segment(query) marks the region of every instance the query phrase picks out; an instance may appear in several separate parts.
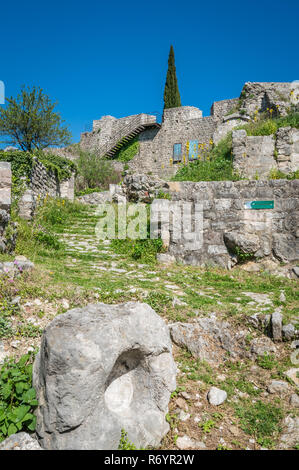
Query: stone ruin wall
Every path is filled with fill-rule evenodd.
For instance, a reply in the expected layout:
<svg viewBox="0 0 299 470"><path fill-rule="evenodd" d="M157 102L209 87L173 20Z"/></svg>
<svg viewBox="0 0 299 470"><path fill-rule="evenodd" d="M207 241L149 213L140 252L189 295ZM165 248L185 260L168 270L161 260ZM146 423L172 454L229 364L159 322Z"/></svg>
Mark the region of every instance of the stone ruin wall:
<svg viewBox="0 0 299 470"><path fill-rule="evenodd" d="M36 206L38 196L43 198L47 195L51 197L60 197L74 201L75 185L75 177L74 173L69 179L60 182L54 172L48 169L36 158L34 158L33 166L31 176L31 180L29 186L25 191L19 201L19 216L29 221L32 217Z"/></svg>
<svg viewBox="0 0 299 470"><path fill-rule="evenodd" d="M208 145L213 136L215 128L215 122L211 116L206 117L202 117L202 112L198 108L190 107L183 107L179 108L171 108L164 111L164 118L160 129L152 129L144 131L139 137L139 153L128 164L130 170L135 171L149 173L163 178L168 178L174 175L180 166L180 164L173 163L173 148L174 144L178 143L182 144L182 160L188 162L187 143L192 140L197 140L199 144L204 144Z"/></svg>
<svg viewBox="0 0 299 470"><path fill-rule="evenodd" d="M173 144L182 143L182 152L187 161L187 151L186 144L191 140L196 140L201 144L207 144L211 139L216 144L237 126L243 125L268 109L273 109L273 115L286 115L292 107L298 106L299 96L298 84L286 82L246 82L243 88L239 98L228 99L214 102L211 108L211 116L204 117L198 108L190 106L183 106L179 108L172 108L164 110L162 123L160 129L156 128L148 129L139 134L140 149L137 155L127 164L111 159L109 160L118 172L122 172L125 168L132 172L141 172L165 178L173 177L180 165L172 163L173 153ZM104 116L100 119L93 121L93 131L81 133L80 147L85 150L96 151L107 142L112 142L115 136L125 124L129 123L139 115L134 115L118 119L112 116ZM58 149L58 151L72 160L76 160L78 153L74 145L64 149ZM278 169L289 167L289 155L276 149L281 156L278 160ZM259 153L257 141L253 144ZM262 148L266 142L261 141ZM264 150L261 148L261 158Z"/></svg>
<svg viewBox="0 0 299 470"><path fill-rule="evenodd" d="M299 129L289 127L279 128L275 135L265 136L248 136L245 130L235 130L232 134L232 148L234 169L243 177L251 179L256 178L254 177L267 179L271 170L278 170L286 174L294 172L299 169Z"/></svg>
<svg viewBox="0 0 299 470"><path fill-rule="evenodd" d="M5 231L9 222L10 218L11 200L11 186L12 182L11 165L9 162L2 162L1 160L0 165L0 252L5 252L7 249L7 240L5 235Z"/></svg>
<svg viewBox="0 0 299 470"><path fill-rule="evenodd" d="M171 199L180 203L189 202L202 204L203 212L203 244L200 250L188 250L188 233L184 232L187 238L180 241L173 241L171 231L169 235L169 252L184 263L193 265L216 264L230 269L236 262L236 256L229 250L224 238L233 234L235 239L240 238L252 247L252 253L258 258L273 257L280 261L293 263L299 260L299 180L271 180L269 181L243 181L233 182L229 181L209 182L169 182L167 192L171 194ZM245 203L252 201L267 201L274 200L274 209L245 209Z"/></svg>
<svg viewBox="0 0 299 470"><path fill-rule="evenodd" d="M86 132L81 134L80 145L83 150L97 150L102 146L111 142L113 143L114 137L116 135L120 132L122 128L138 117L140 115L133 115L118 119L112 116L104 116L99 120L94 120L92 132ZM145 113L144 116L148 116Z"/></svg>

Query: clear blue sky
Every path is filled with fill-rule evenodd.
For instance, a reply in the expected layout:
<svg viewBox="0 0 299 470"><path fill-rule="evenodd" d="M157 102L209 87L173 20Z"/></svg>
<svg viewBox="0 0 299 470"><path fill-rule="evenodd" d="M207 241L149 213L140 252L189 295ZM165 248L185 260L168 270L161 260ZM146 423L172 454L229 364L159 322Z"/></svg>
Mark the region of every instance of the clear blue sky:
<svg viewBox="0 0 299 470"><path fill-rule="evenodd" d="M59 102L58 109L72 131L74 142L78 141L80 134L91 121L107 114L119 117L142 112L163 111L163 94L169 49L171 42L174 47L178 81L183 105L197 106L208 116L213 101L239 96L243 83L247 81L291 81L299 79L298 36L299 2L295 0L205 1L196 0L102 1L53 0L48 2L18 0L1 2L0 10L1 24L1 56L0 79L5 82L7 96L16 95L22 84L40 86L52 98Z"/></svg>

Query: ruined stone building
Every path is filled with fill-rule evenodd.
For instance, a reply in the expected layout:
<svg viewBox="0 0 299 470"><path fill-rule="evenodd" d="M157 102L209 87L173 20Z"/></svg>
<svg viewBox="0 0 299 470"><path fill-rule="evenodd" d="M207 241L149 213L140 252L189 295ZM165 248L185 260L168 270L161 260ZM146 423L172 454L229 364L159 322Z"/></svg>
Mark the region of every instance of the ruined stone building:
<svg viewBox="0 0 299 470"><path fill-rule="evenodd" d="M134 158L127 163L126 168L134 172L156 175L167 179L174 175L180 166L203 157L214 142L216 145L229 131L254 119L261 113L271 111L271 116L284 115L291 109L294 94L297 90L292 83L252 83L248 82L244 86L239 98L213 102L210 116L203 117L201 110L193 106L165 109L161 124L157 122L156 116L144 114L129 116L119 119L112 116L104 116L99 120L93 121L93 131L81 134L80 146L84 149L96 151L101 158L105 155L112 160L117 168L123 169L124 165L114 159L122 145L134 138L139 139L139 149ZM246 177L253 177L257 173L262 177L273 168L278 168L287 172L293 171L298 167L299 159L299 132L295 130L288 130L278 136L254 137L246 137L246 133L236 134L236 141L234 147L236 151L236 168ZM250 156L250 160L240 162L240 156L245 153ZM276 138L279 142L277 146L280 159L276 159Z"/></svg>

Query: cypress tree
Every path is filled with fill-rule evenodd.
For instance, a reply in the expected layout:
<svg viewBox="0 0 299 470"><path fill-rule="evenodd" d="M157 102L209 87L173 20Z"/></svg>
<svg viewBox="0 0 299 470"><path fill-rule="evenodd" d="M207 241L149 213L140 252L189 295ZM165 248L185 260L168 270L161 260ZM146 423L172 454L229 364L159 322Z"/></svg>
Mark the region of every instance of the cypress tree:
<svg viewBox="0 0 299 470"><path fill-rule="evenodd" d="M180 95L177 82L175 62L173 45L171 45L169 54L168 63L168 68L164 92L164 109L168 108L179 107L181 106L181 102Z"/></svg>

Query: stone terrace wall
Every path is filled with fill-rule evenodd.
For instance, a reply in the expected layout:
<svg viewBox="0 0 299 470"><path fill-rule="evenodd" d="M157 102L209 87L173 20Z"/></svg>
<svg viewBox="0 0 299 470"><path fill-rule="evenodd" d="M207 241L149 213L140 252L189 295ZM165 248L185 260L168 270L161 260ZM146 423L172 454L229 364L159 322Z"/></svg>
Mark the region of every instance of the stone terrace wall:
<svg viewBox="0 0 299 470"><path fill-rule="evenodd" d="M50 170L49 170L38 160L34 158L34 162L31 177L31 182L30 186L33 193L37 196L44 196L47 194L52 197L60 197L65 198L70 200L74 200L74 188L75 178L73 174L69 179L63 181L59 181L55 174Z"/></svg>
<svg viewBox="0 0 299 470"><path fill-rule="evenodd" d="M33 166L31 176L30 186L25 191L19 201L19 216L27 220L31 219L35 210L37 197L44 197L47 195L51 197L60 197L74 201L75 183L75 177L74 173L69 179L63 181L59 181L54 172L48 169L36 158L34 158Z"/></svg>
<svg viewBox="0 0 299 470"><path fill-rule="evenodd" d="M0 162L0 252L6 251L6 247L5 230L10 219L11 195L11 177L12 179L11 171L11 167L10 163L6 162Z"/></svg>
<svg viewBox="0 0 299 470"><path fill-rule="evenodd" d="M264 136L247 136L246 130L236 130L232 132L232 149L234 161L234 169L242 176L251 179L257 176L260 178L267 178L272 169L279 170L286 174L299 170L299 129L288 127L278 129L276 135Z"/></svg>
<svg viewBox="0 0 299 470"><path fill-rule="evenodd" d="M188 264L194 265L215 264L229 268L237 262L236 257L227 246L227 240L242 240L242 246L251 247L250 252L254 253L256 257L264 257L273 256L282 262L293 262L299 259L299 180L269 180L271 181L205 182L168 182L169 190L173 201L199 203L203 204L203 246L196 251L188 250L185 238L178 242L173 241L170 232L169 252L178 259ZM244 205L247 201L274 200L274 209L263 209L257 210L245 209Z"/></svg>
<svg viewBox="0 0 299 470"><path fill-rule="evenodd" d="M55 173L47 169L41 162L34 158L34 161L31 176L31 189L35 195L45 196L47 194L52 197L56 197L59 193L59 182L56 177Z"/></svg>

